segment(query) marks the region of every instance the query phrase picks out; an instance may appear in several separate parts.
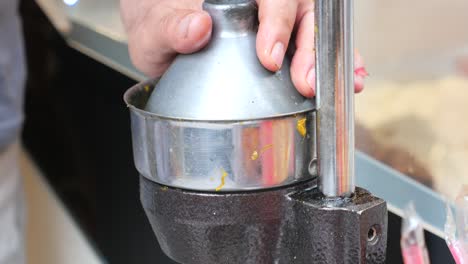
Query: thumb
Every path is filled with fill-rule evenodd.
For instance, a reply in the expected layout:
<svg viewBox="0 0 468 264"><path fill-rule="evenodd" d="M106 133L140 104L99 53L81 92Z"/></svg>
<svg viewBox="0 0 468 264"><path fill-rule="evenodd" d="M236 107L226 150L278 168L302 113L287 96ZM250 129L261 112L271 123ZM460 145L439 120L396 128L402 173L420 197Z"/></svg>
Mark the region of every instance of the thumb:
<svg viewBox="0 0 468 264"><path fill-rule="evenodd" d="M174 12L168 14L168 17L162 18L160 22L160 29L162 32L158 33L167 37L163 38L161 43L178 53L190 53L198 50L207 44L211 35L212 23L210 16L205 11L189 10L174 10Z"/></svg>
<svg viewBox="0 0 468 264"><path fill-rule="evenodd" d="M129 50L131 58L135 66L144 73L152 77L157 77L163 74L177 53L189 53L197 51L206 45L210 39L212 24L211 18L208 13L204 12L201 8L195 9L167 6L166 2L161 2L158 4L153 4L152 8L143 12L132 12L140 17L132 19L137 22L130 27L127 27L128 35Z"/></svg>

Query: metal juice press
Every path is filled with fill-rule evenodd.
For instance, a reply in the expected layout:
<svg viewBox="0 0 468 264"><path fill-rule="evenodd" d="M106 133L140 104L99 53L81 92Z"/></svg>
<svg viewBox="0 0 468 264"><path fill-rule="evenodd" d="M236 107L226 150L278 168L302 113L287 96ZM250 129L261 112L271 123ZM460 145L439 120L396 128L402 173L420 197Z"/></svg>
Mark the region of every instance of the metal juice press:
<svg viewBox="0 0 468 264"><path fill-rule="evenodd" d="M124 97L131 114L132 135L135 164L140 176L141 202L162 249L170 258L183 263L385 263L387 212L385 201L354 185L354 140L352 0L317 0L315 9L317 30L316 45L317 96L315 100L305 98L298 93L292 84L289 73L290 62L287 55L281 70L275 73L270 72L261 65L256 56L257 8L254 0L205 0L203 7L211 16L213 21L212 39L207 47L197 53L177 56L167 72L158 80L148 80L129 89Z"/></svg>

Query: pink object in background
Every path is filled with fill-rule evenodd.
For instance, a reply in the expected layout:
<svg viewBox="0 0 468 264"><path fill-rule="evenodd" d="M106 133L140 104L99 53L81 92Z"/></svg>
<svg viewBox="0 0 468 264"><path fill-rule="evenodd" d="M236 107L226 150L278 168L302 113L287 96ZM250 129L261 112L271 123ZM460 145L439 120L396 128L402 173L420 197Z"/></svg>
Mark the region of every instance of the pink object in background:
<svg viewBox="0 0 468 264"><path fill-rule="evenodd" d="M405 211L405 216L403 219L401 235L401 247L403 259L405 264L429 264L430 262L424 236L424 232L421 221L419 217L416 212L414 204L411 202L407 207Z"/></svg>
<svg viewBox="0 0 468 264"><path fill-rule="evenodd" d="M463 186L461 191L456 200L455 205L456 217L454 217L451 209L451 205L447 203L446 219L445 228L446 241L452 255L454 259L457 264L468 264L468 184L467 186Z"/></svg>
<svg viewBox="0 0 468 264"><path fill-rule="evenodd" d="M429 263L428 261L427 250L422 249L420 246L416 245L410 245L410 246L403 248L402 249L402 253L403 259L405 264L424 264Z"/></svg>
<svg viewBox="0 0 468 264"><path fill-rule="evenodd" d="M452 255L453 256L456 263L457 264L468 264L466 255L463 251L463 245L458 241L457 241L452 244L453 243L448 243L448 246Z"/></svg>

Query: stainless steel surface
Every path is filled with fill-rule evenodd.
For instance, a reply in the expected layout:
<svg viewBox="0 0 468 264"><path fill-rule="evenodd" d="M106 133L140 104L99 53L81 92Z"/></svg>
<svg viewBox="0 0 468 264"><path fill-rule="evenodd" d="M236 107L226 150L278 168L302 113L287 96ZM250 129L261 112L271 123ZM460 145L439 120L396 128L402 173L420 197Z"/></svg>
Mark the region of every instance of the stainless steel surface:
<svg viewBox="0 0 468 264"><path fill-rule="evenodd" d="M330 197L351 196L354 190L354 106L353 25L353 0L317 0L315 9L317 30L316 35L316 44L317 108L317 132L318 152L319 186L325 196Z"/></svg>
<svg viewBox="0 0 468 264"><path fill-rule="evenodd" d="M201 51L190 55L179 55L157 84L143 83L131 89L126 95L126 101L131 109L133 144L136 167L143 176L160 184L194 190L211 191L232 191L262 189L286 185L313 178L314 169L309 171L310 162L315 155L311 153L315 148L315 138L312 133L315 129L314 103L298 94L289 77L289 59L284 63L283 69L276 73L268 72L257 59L255 44L258 24L256 3L252 0L224 1L211 0L204 3L204 9L210 13L213 21L212 38L208 46Z"/></svg>
<svg viewBox="0 0 468 264"><path fill-rule="evenodd" d="M294 87L290 78L289 68L290 60L286 58L281 70L275 73L266 70L259 61L256 54L256 32L258 23L256 6L255 1L214 1L205 2L204 9L212 15L213 23L212 38L208 46L200 52L187 55L179 55L168 70L160 80L146 107L147 111L166 117L188 120L211 121L235 121L268 118L291 115L297 113L314 110L314 103L299 94ZM222 4L227 2L231 4Z"/></svg>
<svg viewBox="0 0 468 264"><path fill-rule="evenodd" d="M142 83L130 89L125 95L125 100L131 111L132 132L134 156L136 166L141 175L160 184L187 189L217 192L261 189L287 185L297 182L307 180L313 177L309 172L309 162L314 156L310 151L315 148L315 141L311 133L315 128L315 119L312 111L280 118L229 122L220 121L216 122L191 121L161 117L143 110L155 83Z"/></svg>

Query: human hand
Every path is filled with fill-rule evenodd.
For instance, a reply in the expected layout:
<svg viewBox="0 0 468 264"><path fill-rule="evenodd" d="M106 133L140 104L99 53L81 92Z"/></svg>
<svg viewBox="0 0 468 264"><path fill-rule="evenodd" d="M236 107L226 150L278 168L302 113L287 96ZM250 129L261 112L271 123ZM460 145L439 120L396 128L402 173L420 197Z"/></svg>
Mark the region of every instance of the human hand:
<svg viewBox="0 0 468 264"><path fill-rule="evenodd" d="M192 53L202 48L209 42L211 35L212 21L208 13L202 10L203 0L121 0L121 14L128 35L130 56L136 67L149 76L157 77L163 74L178 53ZM280 69L293 31L296 32L295 40L296 50L291 63L291 78L298 91L304 96L311 97L315 95L314 17L314 2L309 0L256 0L259 7L259 27L256 46L258 58L265 68L271 71L276 71ZM367 75L362 59L357 53L355 59L355 92L362 91L364 84L364 79Z"/></svg>

